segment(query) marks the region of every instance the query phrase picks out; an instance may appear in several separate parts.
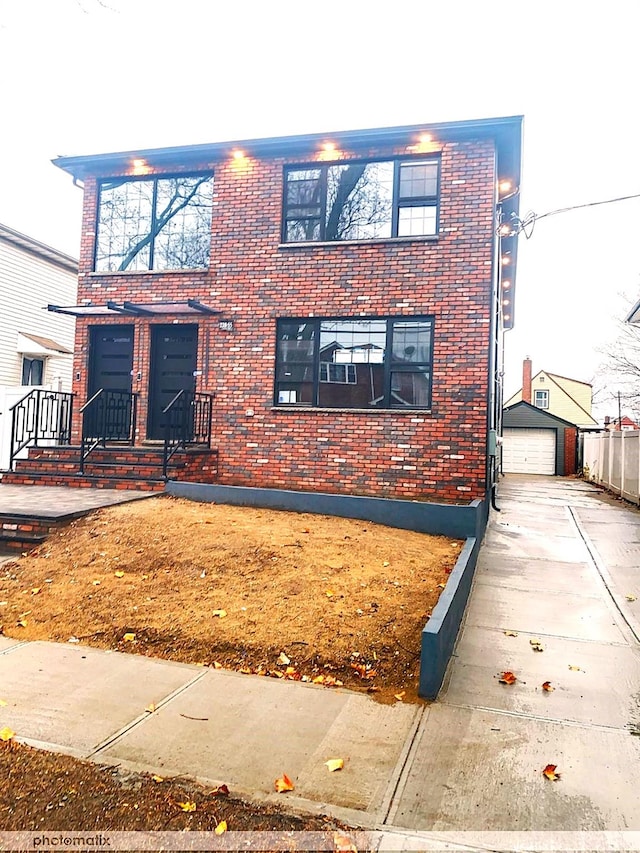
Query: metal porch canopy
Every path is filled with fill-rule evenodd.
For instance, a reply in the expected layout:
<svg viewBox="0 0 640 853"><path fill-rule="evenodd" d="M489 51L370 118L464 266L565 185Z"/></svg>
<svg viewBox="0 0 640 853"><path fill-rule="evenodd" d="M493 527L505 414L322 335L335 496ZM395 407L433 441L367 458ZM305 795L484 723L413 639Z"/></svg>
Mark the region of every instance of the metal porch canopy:
<svg viewBox="0 0 640 853"><path fill-rule="evenodd" d="M81 317L108 316L153 316L177 314L182 315L218 315L223 313L206 305L195 299L189 299L185 301L179 301L136 303L124 300L121 304L110 300L103 305L96 305L90 304L70 306L47 305L47 310L57 313Z"/></svg>

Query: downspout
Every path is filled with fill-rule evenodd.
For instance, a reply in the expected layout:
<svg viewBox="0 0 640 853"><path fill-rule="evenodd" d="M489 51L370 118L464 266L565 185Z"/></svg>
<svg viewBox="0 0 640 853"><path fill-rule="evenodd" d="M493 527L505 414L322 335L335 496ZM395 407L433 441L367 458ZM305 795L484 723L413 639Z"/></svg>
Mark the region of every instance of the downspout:
<svg viewBox="0 0 640 853"><path fill-rule="evenodd" d="M500 396L497 392L499 381L498 372L500 368L499 363L498 341L499 317L499 283L498 279L500 267L498 255L500 250L499 221L498 176L494 165L494 186L493 209L491 278L490 299L490 331L487 400L486 474L486 483L492 508L496 511L500 511L496 503L497 426L498 428L497 407Z"/></svg>

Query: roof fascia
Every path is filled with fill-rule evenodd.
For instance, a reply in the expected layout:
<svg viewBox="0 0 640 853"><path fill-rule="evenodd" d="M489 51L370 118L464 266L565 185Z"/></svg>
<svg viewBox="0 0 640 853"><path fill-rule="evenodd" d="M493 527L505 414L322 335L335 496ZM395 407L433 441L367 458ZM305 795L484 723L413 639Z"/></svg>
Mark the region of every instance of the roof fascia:
<svg viewBox="0 0 640 853"><path fill-rule="evenodd" d="M505 117L371 129L240 140L161 148L143 149L84 156L55 158L52 163L81 181L90 175L110 169L117 170L129 168L133 159L144 159L151 165L202 163L223 159L232 155L234 150L240 149L256 156L302 155L330 140L340 147L351 148L365 148L378 145L408 144L421 134L428 133L454 141L484 137L493 138L496 143L501 172L510 176L518 185L520 181L521 159L522 116Z"/></svg>
<svg viewBox="0 0 640 853"><path fill-rule="evenodd" d="M37 256L41 259L57 265L77 274L78 270L78 261L70 256L12 229L7 226L0 224L0 239L14 246Z"/></svg>

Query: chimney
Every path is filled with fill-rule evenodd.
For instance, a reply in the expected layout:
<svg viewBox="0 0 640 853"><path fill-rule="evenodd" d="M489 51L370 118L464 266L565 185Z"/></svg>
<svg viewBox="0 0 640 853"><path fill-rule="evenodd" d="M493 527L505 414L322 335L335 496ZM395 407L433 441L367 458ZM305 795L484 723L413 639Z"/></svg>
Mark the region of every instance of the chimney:
<svg viewBox="0 0 640 853"><path fill-rule="evenodd" d="M528 355L523 362L522 396L523 401L531 404L531 391L532 369L532 363Z"/></svg>

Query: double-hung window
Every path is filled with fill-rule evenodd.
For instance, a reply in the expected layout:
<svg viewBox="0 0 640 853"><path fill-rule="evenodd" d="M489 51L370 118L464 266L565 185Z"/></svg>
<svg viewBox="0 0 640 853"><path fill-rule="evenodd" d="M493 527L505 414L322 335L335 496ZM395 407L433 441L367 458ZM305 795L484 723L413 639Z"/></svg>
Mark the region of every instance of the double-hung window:
<svg viewBox="0 0 640 853"><path fill-rule="evenodd" d="M549 409L549 394L548 390L535 390L534 395L534 405L539 408L544 409Z"/></svg>
<svg viewBox="0 0 640 853"><path fill-rule="evenodd" d="M102 180L99 189L96 250L94 270L101 272L190 269L208 268L210 252L213 188L213 174L200 174L136 178L126 177Z"/></svg>
<svg viewBox="0 0 640 853"><path fill-rule="evenodd" d="M429 317L390 317L366 319L321 318L280 319L277 326L277 342L275 404L288 406L354 408L430 408L433 337L433 319Z"/></svg>
<svg viewBox="0 0 640 853"><path fill-rule="evenodd" d="M285 171L283 242L295 242L362 240L436 235L438 227L439 160L431 158L416 160L396 160L323 164L289 167Z"/></svg>

